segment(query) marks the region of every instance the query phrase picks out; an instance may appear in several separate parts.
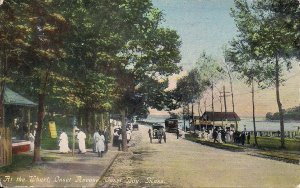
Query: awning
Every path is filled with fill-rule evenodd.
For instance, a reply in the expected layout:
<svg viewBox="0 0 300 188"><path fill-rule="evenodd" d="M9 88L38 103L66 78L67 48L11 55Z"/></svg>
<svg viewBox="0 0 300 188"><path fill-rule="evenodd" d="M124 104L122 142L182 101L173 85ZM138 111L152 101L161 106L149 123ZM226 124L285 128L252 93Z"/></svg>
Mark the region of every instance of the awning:
<svg viewBox="0 0 300 188"><path fill-rule="evenodd" d="M37 104L29 100L17 93L13 91L6 87L4 93L4 104L7 105L12 105L23 106L32 107L37 106Z"/></svg>

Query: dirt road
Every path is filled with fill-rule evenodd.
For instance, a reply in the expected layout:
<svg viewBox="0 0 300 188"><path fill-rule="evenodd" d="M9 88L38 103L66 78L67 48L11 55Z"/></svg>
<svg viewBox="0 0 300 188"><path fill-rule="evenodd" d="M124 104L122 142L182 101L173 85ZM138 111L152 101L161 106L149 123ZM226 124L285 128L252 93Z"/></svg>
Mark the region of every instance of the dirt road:
<svg viewBox="0 0 300 188"><path fill-rule="evenodd" d="M156 139L150 145L147 131L150 127L141 126L139 131L133 131L133 145L135 146L130 148L130 152L120 155L106 175L100 182L99 186L104 187L198 187L295 187L300 184L300 166L298 165L251 156L243 152L232 152L213 148L205 146L182 139L176 139L175 135L171 134L167 134L167 143L158 144Z"/></svg>

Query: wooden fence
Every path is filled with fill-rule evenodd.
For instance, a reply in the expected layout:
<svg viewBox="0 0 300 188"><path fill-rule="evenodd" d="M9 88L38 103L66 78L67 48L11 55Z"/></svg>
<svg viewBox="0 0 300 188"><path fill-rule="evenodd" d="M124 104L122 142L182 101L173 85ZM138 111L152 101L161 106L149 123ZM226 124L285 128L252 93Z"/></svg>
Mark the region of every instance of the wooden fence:
<svg viewBox="0 0 300 188"><path fill-rule="evenodd" d="M11 132L9 128L0 128L0 162L0 166L6 166L11 164L12 162L12 145L11 136Z"/></svg>
<svg viewBox="0 0 300 188"><path fill-rule="evenodd" d="M257 131L257 136L273 137L280 137L280 132L276 131ZM300 132L298 131L285 131L285 137L288 138L300 138ZM249 131L250 133L250 135L254 135L254 131Z"/></svg>

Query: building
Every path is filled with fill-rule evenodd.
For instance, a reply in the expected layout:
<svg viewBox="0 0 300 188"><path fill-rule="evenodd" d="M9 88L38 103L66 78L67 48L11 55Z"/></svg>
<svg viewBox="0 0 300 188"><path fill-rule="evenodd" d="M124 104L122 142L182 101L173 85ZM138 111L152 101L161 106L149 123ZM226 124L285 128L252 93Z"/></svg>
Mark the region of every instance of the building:
<svg viewBox="0 0 300 188"><path fill-rule="evenodd" d="M208 129L212 129L213 127L214 126L226 128L233 128L236 130L238 130L238 124L240 120L240 117L234 112L213 112L207 111L203 113L202 116L194 117L192 125L195 126L196 129L201 129L203 128Z"/></svg>
<svg viewBox="0 0 300 188"><path fill-rule="evenodd" d="M15 124L14 119L19 116L23 116L23 121L25 120L28 122L25 122L29 127L31 108L36 107L37 104L29 100L17 93L13 91L8 88L5 88L4 95L4 103L3 101L4 107L4 127L0 127L0 166L5 166L11 164L12 160L12 154L16 154L20 152L25 152L29 150L29 143L28 141L17 138L16 133L14 129Z"/></svg>

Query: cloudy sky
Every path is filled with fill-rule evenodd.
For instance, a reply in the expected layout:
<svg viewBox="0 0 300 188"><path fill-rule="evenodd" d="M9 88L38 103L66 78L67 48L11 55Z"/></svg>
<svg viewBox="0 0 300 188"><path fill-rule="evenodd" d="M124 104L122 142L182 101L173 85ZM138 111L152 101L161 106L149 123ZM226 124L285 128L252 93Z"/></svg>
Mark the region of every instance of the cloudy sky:
<svg viewBox="0 0 300 188"><path fill-rule="evenodd" d="M182 59L181 64L185 71L189 70L196 62L201 52L205 51L219 61L223 61L223 57L222 50L225 44L235 36L236 32L235 24L233 20L230 16L230 10L233 6L233 0L153 0L153 5L163 11L165 15L165 21L162 25L176 30L180 36L182 41L181 54L182 52ZM299 105L300 71L298 64L296 64L291 72L286 73L286 77L287 81L281 89L282 93L282 99L283 107L287 108ZM250 88L237 79L234 83L236 110L240 116L251 116L251 99ZM275 92L274 88L264 90L259 90L258 88L256 93L257 113L259 116L263 116L268 112L275 112L277 109L275 97ZM217 87L220 91L223 85L229 89L228 81L224 80L219 83ZM212 91L207 91L205 97L208 104L211 104L210 96ZM215 110L220 110L220 102L215 98ZM176 78L181 76L174 76L171 81L171 85L174 86ZM154 110L151 110L151 114L165 114L165 112L158 112ZM227 102L229 111L231 108L229 97ZM217 89L214 96L219 96ZM202 110L204 110L203 100L202 102ZM210 110L209 105L206 110Z"/></svg>

